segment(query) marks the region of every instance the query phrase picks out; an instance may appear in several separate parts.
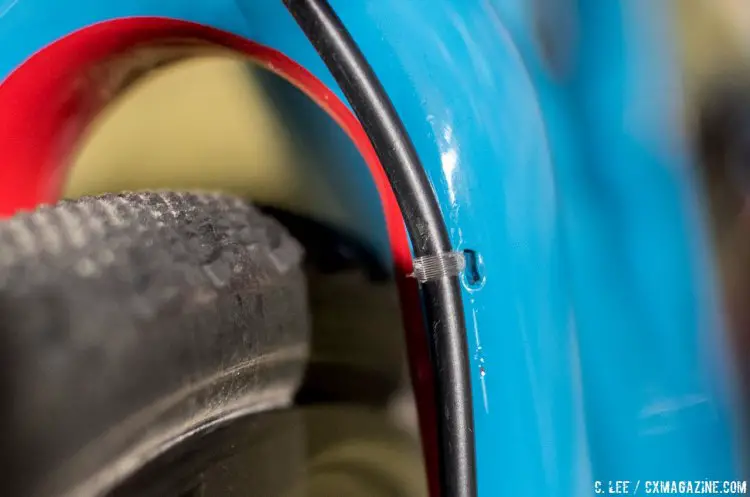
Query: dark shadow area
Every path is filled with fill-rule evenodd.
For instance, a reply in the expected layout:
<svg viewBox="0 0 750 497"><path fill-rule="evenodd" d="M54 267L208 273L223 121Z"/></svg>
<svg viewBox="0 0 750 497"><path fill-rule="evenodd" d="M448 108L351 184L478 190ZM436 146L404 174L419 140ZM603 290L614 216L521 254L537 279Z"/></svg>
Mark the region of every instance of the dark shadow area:
<svg viewBox="0 0 750 497"><path fill-rule="evenodd" d="M305 248L306 256L304 268L307 274L313 324L311 360L306 373L304 383L296 398L298 404L309 404L335 402L351 402L383 407L399 389L407 385L405 347L395 283L390 272L379 260L372 248L352 235L321 222L274 208L265 208L265 212L280 221Z"/></svg>

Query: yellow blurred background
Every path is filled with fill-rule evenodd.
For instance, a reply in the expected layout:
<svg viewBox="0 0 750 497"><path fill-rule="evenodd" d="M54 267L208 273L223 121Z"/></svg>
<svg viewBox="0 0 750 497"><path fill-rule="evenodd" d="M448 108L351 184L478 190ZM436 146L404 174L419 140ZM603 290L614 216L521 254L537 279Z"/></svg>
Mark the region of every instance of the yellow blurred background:
<svg viewBox="0 0 750 497"><path fill-rule="evenodd" d="M141 79L107 108L92 126L84 145L76 158L65 191L66 197L117 191L149 189L186 189L219 190L247 197L258 203L272 204L306 212L336 222L351 224L346 211L320 174L316 174L316 156L301 140L294 140L286 118L266 95L265 90L243 60L217 55L202 56L159 69Z"/></svg>

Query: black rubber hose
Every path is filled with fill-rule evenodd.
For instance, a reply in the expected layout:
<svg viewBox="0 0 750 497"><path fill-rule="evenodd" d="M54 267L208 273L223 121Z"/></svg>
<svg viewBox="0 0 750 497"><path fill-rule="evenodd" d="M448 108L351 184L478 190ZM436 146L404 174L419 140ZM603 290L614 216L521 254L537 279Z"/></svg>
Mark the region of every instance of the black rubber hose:
<svg viewBox="0 0 750 497"><path fill-rule="evenodd" d="M452 250L448 232L434 191L403 124L381 84L351 36L326 0L284 0L285 4L326 64L360 120L384 168L399 204L417 257L441 254ZM440 480L442 497L476 497L475 453L472 404L465 322L463 311L460 284L457 277L446 277L420 285L430 333L436 381L440 461Z"/></svg>

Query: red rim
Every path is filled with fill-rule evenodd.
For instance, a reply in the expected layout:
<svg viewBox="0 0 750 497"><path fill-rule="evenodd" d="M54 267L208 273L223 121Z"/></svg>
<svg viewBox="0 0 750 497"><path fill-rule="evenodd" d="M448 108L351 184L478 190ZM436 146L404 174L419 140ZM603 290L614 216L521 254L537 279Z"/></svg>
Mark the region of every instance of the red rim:
<svg viewBox="0 0 750 497"><path fill-rule="evenodd" d="M0 217L57 200L66 171L65 163L91 121L106 103L105 99L94 98L81 75L98 64L139 45L165 40L184 39L199 40L239 52L287 80L301 90L337 122L353 142L368 166L379 193L385 216L398 282L413 380L419 409L420 425L429 477L431 495L438 495L438 454L434 386L416 281L407 277L412 268L411 252L401 213L386 175L363 127L351 110L327 87L310 72L280 52L232 34L203 25L171 19L146 17L119 19L96 24L70 34L36 53L0 84L0 165Z"/></svg>

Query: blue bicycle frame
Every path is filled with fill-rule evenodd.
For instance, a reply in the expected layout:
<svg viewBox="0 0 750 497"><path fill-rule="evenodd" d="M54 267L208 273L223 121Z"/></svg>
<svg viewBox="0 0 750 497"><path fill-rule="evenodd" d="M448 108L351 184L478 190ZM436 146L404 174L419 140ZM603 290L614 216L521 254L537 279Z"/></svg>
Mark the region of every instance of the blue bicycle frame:
<svg viewBox="0 0 750 497"><path fill-rule="evenodd" d="M331 0L331 5L386 92L424 170L440 210L452 250L471 253L473 277L461 276L460 298L474 421L465 436L473 438L478 496L566 497L621 491L632 493L651 480L735 480L741 477L739 433L732 377L700 194L682 130L680 80L670 29L669 3L650 0L361 0ZM280 0L68 0L0 0L0 82L32 55L63 36L95 23L124 17L155 16L199 23L242 36L279 51L303 66L346 102L346 93Z"/></svg>

